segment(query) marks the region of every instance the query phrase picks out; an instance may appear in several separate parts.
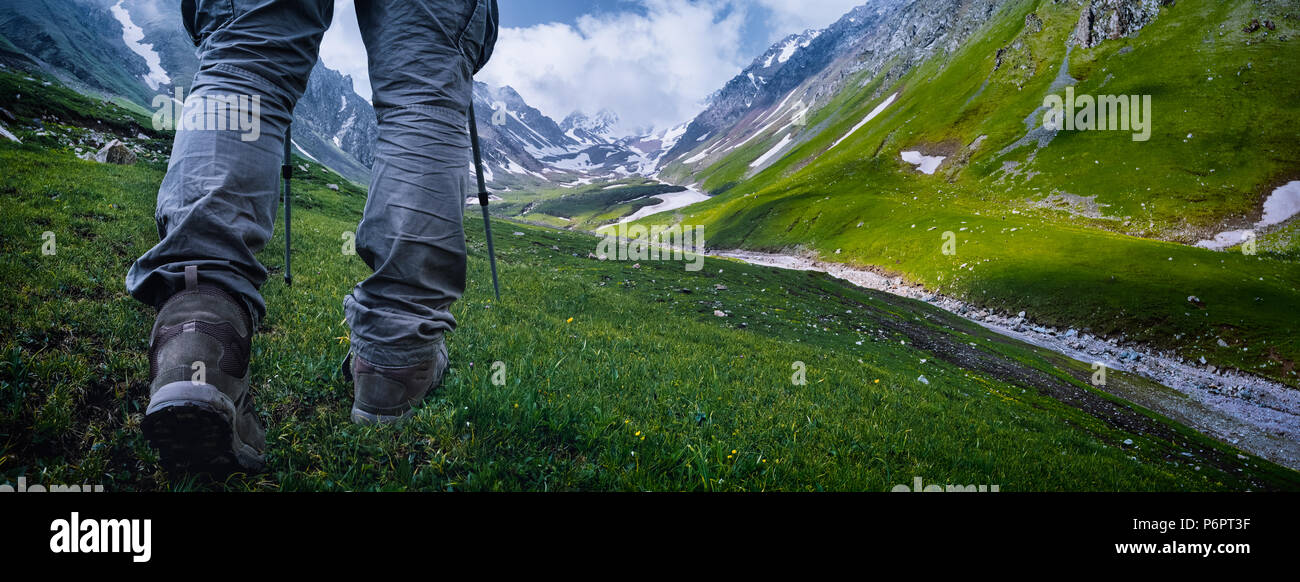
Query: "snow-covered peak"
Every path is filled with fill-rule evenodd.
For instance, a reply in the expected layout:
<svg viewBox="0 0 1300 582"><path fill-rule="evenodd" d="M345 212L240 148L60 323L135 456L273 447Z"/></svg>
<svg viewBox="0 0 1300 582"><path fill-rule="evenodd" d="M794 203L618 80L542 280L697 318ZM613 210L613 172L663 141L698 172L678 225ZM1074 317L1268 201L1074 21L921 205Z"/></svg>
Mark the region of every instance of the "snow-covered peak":
<svg viewBox="0 0 1300 582"><path fill-rule="evenodd" d="M571 138L580 143L593 145L604 143L609 143L614 140L617 128L620 120L617 114L607 109L603 109L594 116L589 116L582 112L576 111L566 116L560 125L561 129Z"/></svg>
<svg viewBox="0 0 1300 582"><path fill-rule="evenodd" d="M822 30L814 30L810 29L798 34L793 34L778 42L759 58L762 62L760 69L767 69L786 62L800 49L806 47L815 39L822 34Z"/></svg>

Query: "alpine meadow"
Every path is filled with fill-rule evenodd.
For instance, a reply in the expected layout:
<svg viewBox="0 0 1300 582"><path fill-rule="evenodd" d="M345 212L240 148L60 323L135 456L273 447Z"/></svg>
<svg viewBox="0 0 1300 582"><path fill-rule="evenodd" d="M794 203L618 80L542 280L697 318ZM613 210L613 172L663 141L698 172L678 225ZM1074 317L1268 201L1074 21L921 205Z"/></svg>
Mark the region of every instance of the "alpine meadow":
<svg viewBox="0 0 1300 582"><path fill-rule="evenodd" d="M152 0L0 1L0 280L0 483L91 483L110 491L496 491L884 492L936 484L962 491L1298 491L1300 481L1300 3L1287 0L869 0L819 30L792 31L703 100L695 116L668 127L627 128L616 111L543 111L538 96L480 80L472 89L501 294L496 300L470 152L465 153L468 289L450 308L459 325L447 337L451 365L441 385L401 424L369 426L348 421L354 387L339 372L351 340L340 300L371 273L354 246L377 150L375 109L344 74L319 62L293 118L291 238L280 223L258 258L272 274L261 290L269 307L251 344L251 389L266 432L266 470L217 478L169 471L140 431L150 396L149 332L156 311L129 296L122 280L134 261L159 241L155 207L177 131L156 124L157 102L177 113L198 65L175 3ZM283 282L287 243L294 284Z"/></svg>

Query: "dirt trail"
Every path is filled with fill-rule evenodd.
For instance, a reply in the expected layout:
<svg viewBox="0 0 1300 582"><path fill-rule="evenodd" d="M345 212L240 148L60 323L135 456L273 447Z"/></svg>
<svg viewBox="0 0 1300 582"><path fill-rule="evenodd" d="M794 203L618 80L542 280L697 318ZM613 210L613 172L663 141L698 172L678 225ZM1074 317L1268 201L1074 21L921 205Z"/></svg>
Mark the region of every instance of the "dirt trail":
<svg viewBox="0 0 1300 582"><path fill-rule="evenodd" d="M1223 370L1140 345L1119 345L1118 340L1097 338L1073 329L1062 330L1033 324L1023 311L1016 315L1000 315L875 272L803 256L735 250L713 251L709 254L764 266L823 272L861 287L925 302L996 333L1086 363L1080 368L1086 372L1093 362L1150 380L1151 386L1140 382L1110 382L1101 389L1174 419L1210 437L1300 471L1300 390L1234 370ZM1041 372L1005 369L1010 364L985 361L988 357L965 353L974 348L933 339L933 334L910 333L905 327L898 328L924 347L928 341L938 357L954 358L961 365L1028 384L1123 428L1162 432L1132 412L1057 379L1047 380Z"/></svg>

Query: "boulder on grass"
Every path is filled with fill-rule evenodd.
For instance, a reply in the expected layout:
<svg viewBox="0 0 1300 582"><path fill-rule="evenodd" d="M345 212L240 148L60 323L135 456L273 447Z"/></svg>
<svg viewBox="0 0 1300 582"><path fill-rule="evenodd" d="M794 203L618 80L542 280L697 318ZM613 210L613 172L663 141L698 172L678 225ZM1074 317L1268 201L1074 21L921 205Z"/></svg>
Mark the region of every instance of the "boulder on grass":
<svg viewBox="0 0 1300 582"><path fill-rule="evenodd" d="M107 163L123 165L128 165L136 163L138 157L126 147L120 140L114 139L98 151L95 155L94 159L101 163Z"/></svg>

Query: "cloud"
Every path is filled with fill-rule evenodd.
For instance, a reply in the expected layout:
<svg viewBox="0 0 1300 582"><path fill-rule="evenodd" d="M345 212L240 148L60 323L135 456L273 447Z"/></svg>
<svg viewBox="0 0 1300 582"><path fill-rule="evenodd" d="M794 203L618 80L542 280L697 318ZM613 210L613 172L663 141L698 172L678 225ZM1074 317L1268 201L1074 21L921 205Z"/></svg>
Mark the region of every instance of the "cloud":
<svg viewBox="0 0 1300 582"><path fill-rule="evenodd" d="M767 19L773 42L790 34L800 32L807 29L819 29L827 27L855 7L865 4L869 0L753 0L768 11Z"/></svg>
<svg viewBox="0 0 1300 582"><path fill-rule="evenodd" d="M502 28L494 57L478 78L493 85L511 85L531 104L558 121L575 109L591 113L607 108L620 115L625 129L652 125L661 128L685 121L700 110L700 101L740 71L754 55L739 54L745 9L723 0L639 0L641 10L579 17L575 24L550 23L521 28Z"/></svg>
<svg viewBox="0 0 1300 582"><path fill-rule="evenodd" d="M573 24L547 23L517 28L503 28L492 60L477 78L496 86L512 85L529 103L557 121L576 109L592 114L607 108L620 115L625 130L654 126L661 129L689 119L700 110L702 100L740 72L757 55L744 52L748 35L770 36L767 44L804 29L826 27L863 0L628 0L636 5L625 10L581 16ZM353 0L336 0L333 24L326 34L319 54L327 66L352 76L357 94L370 99L366 54L358 31Z"/></svg>
<svg viewBox="0 0 1300 582"><path fill-rule="evenodd" d="M355 91L364 98L370 100L371 90L368 74L367 54L359 30L353 0L336 0L332 25L325 33L320 49L320 59L330 68L352 76Z"/></svg>

